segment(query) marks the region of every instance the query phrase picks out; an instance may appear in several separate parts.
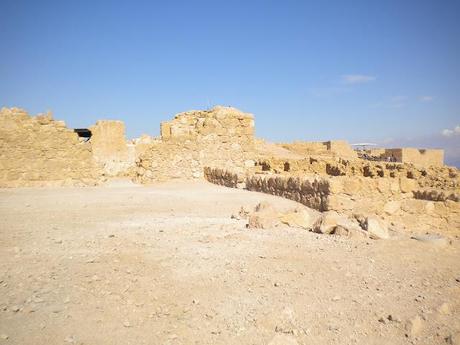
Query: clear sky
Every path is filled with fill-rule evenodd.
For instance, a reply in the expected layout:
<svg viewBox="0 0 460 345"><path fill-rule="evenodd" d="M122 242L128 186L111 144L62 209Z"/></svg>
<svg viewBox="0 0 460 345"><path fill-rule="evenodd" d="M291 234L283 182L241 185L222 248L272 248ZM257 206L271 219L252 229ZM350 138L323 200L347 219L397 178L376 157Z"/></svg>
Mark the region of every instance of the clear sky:
<svg viewBox="0 0 460 345"><path fill-rule="evenodd" d="M233 106L255 115L257 135L272 141L345 139L351 142L369 141L390 146L406 145L441 146L447 148L447 162L460 164L460 97L460 1L438 0L330 1L47 1L0 0L0 106L19 106L33 113L52 110L55 118L65 120L69 127L87 127L100 118L119 119L126 121L128 138L143 134L158 135L160 121L169 119L176 113L191 109L200 109L219 104Z"/></svg>

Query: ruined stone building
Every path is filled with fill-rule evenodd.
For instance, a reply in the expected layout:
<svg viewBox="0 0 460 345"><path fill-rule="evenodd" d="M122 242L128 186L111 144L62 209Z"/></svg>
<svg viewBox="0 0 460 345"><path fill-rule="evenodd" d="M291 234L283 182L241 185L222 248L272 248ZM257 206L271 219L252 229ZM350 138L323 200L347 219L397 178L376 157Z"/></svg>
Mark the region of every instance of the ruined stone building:
<svg viewBox="0 0 460 345"><path fill-rule="evenodd" d="M362 160L346 141L306 142L270 144L254 137L254 119L252 115L230 107L216 107L209 110L188 111L176 115L173 120L162 123L160 137L143 136L130 141L126 140L124 122L103 120L88 128L89 138L82 138L62 121L56 121L48 114L31 117L24 110L3 108L0 112L0 187L78 185L95 185L113 177L124 177L143 184L177 178L184 179L206 179L210 182L283 196L323 212L333 210L348 214L373 213L394 224L416 225L421 229L434 228L439 229L460 228L460 175L458 169L443 166L443 150L423 150L407 148L371 150L370 154L379 159L375 161ZM396 157L397 162L385 162L388 156Z"/></svg>

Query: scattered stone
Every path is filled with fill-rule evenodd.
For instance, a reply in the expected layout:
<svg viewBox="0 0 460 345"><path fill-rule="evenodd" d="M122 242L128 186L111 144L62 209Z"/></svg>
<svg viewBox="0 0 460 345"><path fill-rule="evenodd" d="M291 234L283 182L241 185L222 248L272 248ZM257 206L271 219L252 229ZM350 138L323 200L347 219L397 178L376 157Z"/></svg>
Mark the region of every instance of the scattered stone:
<svg viewBox="0 0 460 345"><path fill-rule="evenodd" d="M387 319L390 321L400 323L402 321L399 317L389 314L391 315L388 315Z"/></svg>
<svg viewBox="0 0 460 345"><path fill-rule="evenodd" d="M352 237L366 237L366 233L360 228L359 224L356 219L352 219L344 215L340 214L335 211L328 211L323 213L316 221L313 226L313 231L318 233L327 234L332 234L341 236Z"/></svg>
<svg viewBox="0 0 460 345"><path fill-rule="evenodd" d="M320 212L310 209L296 209L288 213L282 214L279 218L282 223L287 225L291 227L297 227L302 228L310 231L317 220L320 216Z"/></svg>
<svg viewBox="0 0 460 345"><path fill-rule="evenodd" d="M12 306L10 310L13 312L19 312L21 309L21 307L16 305L14 306Z"/></svg>
<svg viewBox="0 0 460 345"><path fill-rule="evenodd" d="M123 326L127 328L132 327L129 321L125 321L123 324Z"/></svg>
<svg viewBox="0 0 460 345"><path fill-rule="evenodd" d="M440 235L434 234L426 234L422 235L415 235L410 238L412 239L429 244L436 246L443 247L449 245L449 243L448 239Z"/></svg>
<svg viewBox="0 0 460 345"><path fill-rule="evenodd" d="M248 227L254 229L267 229L276 227L279 223L279 222L276 210L268 203L262 202L257 205L254 212L249 215Z"/></svg>
<svg viewBox="0 0 460 345"><path fill-rule="evenodd" d="M406 322L406 328L405 326L406 332L406 336L411 338L415 338L418 334L419 335L422 330L423 326L423 322L420 316L416 314L416 316Z"/></svg>
<svg viewBox="0 0 460 345"><path fill-rule="evenodd" d="M447 303L443 303L437 308L437 312L441 314L446 315L450 313L450 311L449 304Z"/></svg>

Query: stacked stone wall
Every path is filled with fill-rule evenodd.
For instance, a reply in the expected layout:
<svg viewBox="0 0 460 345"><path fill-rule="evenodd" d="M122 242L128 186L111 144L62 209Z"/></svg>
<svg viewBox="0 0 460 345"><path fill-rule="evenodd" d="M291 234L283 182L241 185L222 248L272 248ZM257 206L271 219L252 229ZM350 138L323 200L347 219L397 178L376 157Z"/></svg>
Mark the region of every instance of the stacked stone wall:
<svg viewBox="0 0 460 345"><path fill-rule="evenodd" d="M99 170L93 159L90 143L82 141L74 131L65 127L64 121L53 121L51 114L40 115L32 118L23 110L16 108L2 108L0 112L0 187L57 185L95 184L99 177Z"/></svg>
<svg viewBox="0 0 460 345"><path fill-rule="evenodd" d="M111 177L116 176L130 176L135 165L136 154L134 145L128 145L125 136L125 126L122 121L106 120L98 120L94 126L90 127L92 135L90 141L94 159L100 166L105 176Z"/></svg>
<svg viewBox="0 0 460 345"><path fill-rule="evenodd" d="M331 140L333 141L319 142L310 142L296 141L292 143L288 143L278 144L280 146L290 151L303 156L315 156L317 155L322 156L339 157L351 159L355 159L358 157L356 152L352 148L349 143L343 140Z"/></svg>
<svg viewBox="0 0 460 345"><path fill-rule="evenodd" d="M247 166L253 164L254 150L254 123L253 116L228 107L217 107L206 111L191 111L179 114L171 121L162 123L161 128L161 138L155 140L139 158L137 163L136 180L143 183L166 180L173 178L191 179L204 177L205 166L218 167L224 169L243 169Z"/></svg>
<svg viewBox="0 0 460 345"><path fill-rule="evenodd" d="M460 228L460 204L458 195L435 192L424 194L425 199L420 198L421 191L415 180L404 177L393 178L383 177L308 175L294 176L287 173L283 174L277 174L270 172L264 172L240 174L235 172L228 172L222 169L215 169L207 168L205 177L210 182L231 187L244 186L249 190L256 191L279 196L299 202L309 207L323 212L333 210L350 216L371 215L377 215L396 227L401 229L410 228L420 232L428 231L457 232Z"/></svg>

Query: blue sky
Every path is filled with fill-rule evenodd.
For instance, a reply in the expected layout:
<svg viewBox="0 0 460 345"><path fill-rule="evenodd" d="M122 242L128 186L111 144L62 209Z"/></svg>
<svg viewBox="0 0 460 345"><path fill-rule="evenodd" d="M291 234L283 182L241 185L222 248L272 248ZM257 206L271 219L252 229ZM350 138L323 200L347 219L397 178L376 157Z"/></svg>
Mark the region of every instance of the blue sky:
<svg viewBox="0 0 460 345"><path fill-rule="evenodd" d="M0 0L0 106L19 106L33 113L52 110L56 118L65 120L69 127L85 127L102 118L123 119L126 123L128 137L135 137L143 133L158 135L160 121L169 119L177 112L220 104L234 106L255 115L257 135L272 141L345 139L353 142L366 140L393 147L401 144L447 148L447 162L460 164L460 130L454 130L460 123L460 1L454 1L229 1L42 1Z"/></svg>

